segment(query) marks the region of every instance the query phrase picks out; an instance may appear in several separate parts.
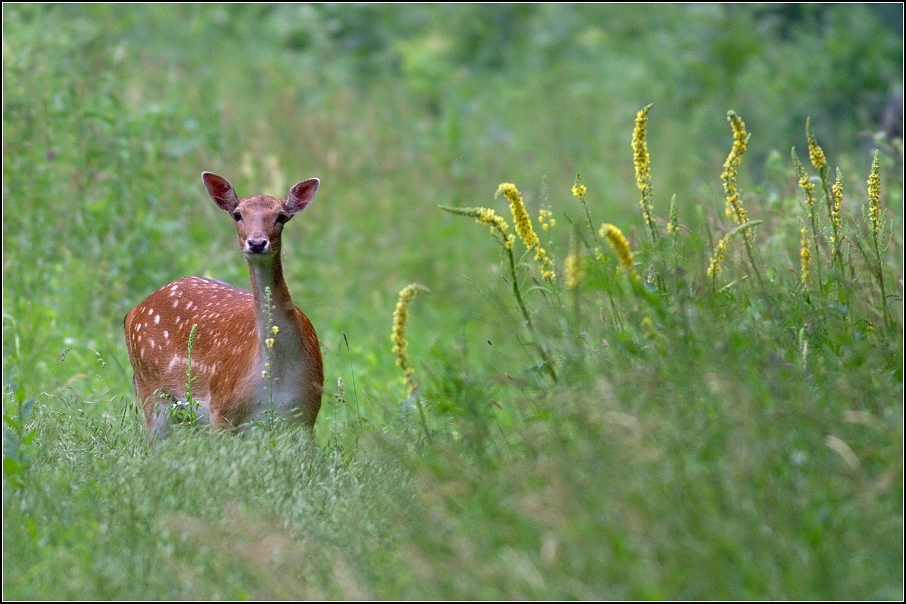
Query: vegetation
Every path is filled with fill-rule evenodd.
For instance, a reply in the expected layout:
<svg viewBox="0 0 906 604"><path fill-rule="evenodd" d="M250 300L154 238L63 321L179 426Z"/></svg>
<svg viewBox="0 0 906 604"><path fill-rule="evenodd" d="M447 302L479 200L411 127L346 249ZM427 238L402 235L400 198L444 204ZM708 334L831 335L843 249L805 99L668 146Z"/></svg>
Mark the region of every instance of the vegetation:
<svg viewBox="0 0 906 604"><path fill-rule="evenodd" d="M885 24L903 20L880 5L607 6L603 5L70 5L3 5L3 599L903 599L903 141L881 125L885 102L902 90L901 34ZM326 393L313 438L275 418L243 436L181 424L153 451L134 400L121 323L126 312L157 287L183 275L208 275L247 287L248 275L231 227L208 200L198 175L205 169L225 175L241 194L283 195L294 182L316 175L323 182L317 201L284 232L284 271L294 299L316 326L325 357Z"/></svg>

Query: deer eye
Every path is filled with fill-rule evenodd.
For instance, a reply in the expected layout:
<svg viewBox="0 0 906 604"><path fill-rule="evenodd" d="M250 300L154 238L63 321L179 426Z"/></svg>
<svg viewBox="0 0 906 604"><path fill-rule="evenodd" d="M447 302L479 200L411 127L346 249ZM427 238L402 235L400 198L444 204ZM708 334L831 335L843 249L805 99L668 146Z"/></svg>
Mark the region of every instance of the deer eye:
<svg viewBox="0 0 906 604"><path fill-rule="evenodd" d="M290 216L286 214L279 214L277 218L277 223L281 224L285 224L290 218Z"/></svg>
<svg viewBox="0 0 906 604"><path fill-rule="evenodd" d="M242 216L240 212L236 211L231 214L233 218L236 222L240 221L242 218Z"/></svg>

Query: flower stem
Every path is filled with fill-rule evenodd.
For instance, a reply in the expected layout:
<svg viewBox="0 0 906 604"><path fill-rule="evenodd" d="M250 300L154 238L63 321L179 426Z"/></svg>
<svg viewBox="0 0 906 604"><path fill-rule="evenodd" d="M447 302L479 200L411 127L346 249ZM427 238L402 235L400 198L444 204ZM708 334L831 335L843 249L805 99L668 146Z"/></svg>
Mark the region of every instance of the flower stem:
<svg viewBox="0 0 906 604"><path fill-rule="evenodd" d="M516 299L532 339L532 342L538 353L542 358L543 364L553 382L557 382L558 378L549 355L538 342L533 324L522 297L518 284L514 257L511 249L506 249L507 253L513 290Z"/></svg>

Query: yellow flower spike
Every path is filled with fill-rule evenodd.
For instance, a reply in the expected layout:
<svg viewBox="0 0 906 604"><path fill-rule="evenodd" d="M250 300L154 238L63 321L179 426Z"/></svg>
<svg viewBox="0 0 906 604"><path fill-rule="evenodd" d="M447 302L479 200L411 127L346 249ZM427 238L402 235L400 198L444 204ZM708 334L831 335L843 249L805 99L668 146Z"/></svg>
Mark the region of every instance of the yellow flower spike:
<svg viewBox="0 0 906 604"><path fill-rule="evenodd" d="M438 206L442 209L451 213L474 217L478 223L490 226L491 232L500 234L504 245L507 249L512 249L512 244L513 236L507 234L509 226L503 218L497 215L493 209L481 207L471 207L461 208L445 206Z"/></svg>
<svg viewBox="0 0 906 604"><path fill-rule="evenodd" d="M652 191L650 171L650 159L645 138L647 129L648 113L653 104L649 104L637 113L631 144L633 151L633 160L636 174L637 186L641 193L640 206L644 220L651 234L653 240L657 242L657 230L652 214L653 209L652 202Z"/></svg>
<svg viewBox="0 0 906 604"><path fill-rule="evenodd" d="M709 264L706 275L714 277L722 271L722 266L727 250L730 237L729 235L721 239L715 247L714 252Z"/></svg>
<svg viewBox="0 0 906 604"><path fill-rule="evenodd" d="M812 231L815 242L815 251L817 274L819 284L823 281L821 273L820 252L817 246L818 230L816 223L816 217L814 209L815 201L815 184L813 183L806 169L798 157L794 147L791 152L792 160L798 173L798 183L800 187L805 193L805 202ZM801 253L804 270L811 266L811 251L804 246ZM807 285L808 274L804 272L802 276L803 284Z"/></svg>
<svg viewBox="0 0 906 604"><path fill-rule="evenodd" d="M541 277L552 282L556 276L556 274L553 269L553 263L547 255L545 250L538 245L536 248L535 260L541 265Z"/></svg>
<svg viewBox="0 0 906 604"><path fill-rule="evenodd" d="M794 147L791 152L792 160L798 172L798 181L800 188L802 188L806 195L805 203L808 208L810 213L813 211L815 200L814 191L815 185L810 180L810 178L805 168L799 159L795 151Z"/></svg>
<svg viewBox="0 0 906 604"><path fill-rule="evenodd" d="M418 292L429 293L429 289L419 284L413 283L400 290L397 303L394 311L391 338L393 345L392 352L397 355L396 364L402 369L407 387L407 397L415 391L414 371L410 365L407 351L408 343L405 338L405 329L408 316L408 306Z"/></svg>
<svg viewBox="0 0 906 604"><path fill-rule="evenodd" d="M279 333L279 327L275 325L272 328L272 332L275 336L276 335Z"/></svg>
<svg viewBox="0 0 906 604"><path fill-rule="evenodd" d="M633 255L629 246L628 242L620 229L614 225L605 223L599 229L599 236L606 238L611 247L619 258L621 263L630 273L634 280L639 280L639 277L635 270L633 260Z"/></svg>
<svg viewBox="0 0 906 604"><path fill-rule="evenodd" d="M882 224L880 198L881 191L879 169L879 152L876 149L871 167L871 171L867 182L868 186L869 208L868 212L869 216L871 233L875 239L880 233Z"/></svg>
<svg viewBox="0 0 906 604"><path fill-rule="evenodd" d="M671 198L667 228L668 233L674 235L679 232L678 219L678 209L675 193Z"/></svg>
<svg viewBox="0 0 906 604"><path fill-rule="evenodd" d="M810 117L807 117L806 130L808 145L809 157L812 164L820 173L827 165L825 156L823 150L817 142L812 132L810 124Z"/></svg>
<svg viewBox="0 0 906 604"><path fill-rule="evenodd" d="M274 343L274 339L272 338L267 338L265 341L267 347L269 348L273 347Z"/></svg>
<svg viewBox="0 0 906 604"><path fill-rule="evenodd" d="M523 201L522 196L514 184L510 183L501 183L494 197L504 195L510 203L510 208L515 224L515 231L522 238L526 248L533 249L539 242L537 236L534 231Z"/></svg>
<svg viewBox="0 0 906 604"><path fill-rule="evenodd" d="M808 233L806 228L801 228L801 250L800 254L801 260L801 282L806 290L811 280L810 272L811 260L811 255L809 247L809 240Z"/></svg>
<svg viewBox="0 0 906 604"><path fill-rule="evenodd" d="M520 192L513 183L501 183L494 197L504 195L510 202L509 207L514 220L514 228L516 232L522 239L527 249L536 251L535 258L539 262L542 277L549 280L553 280L555 276L552 262L540 244L540 241L533 229L531 221Z"/></svg>
<svg viewBox="0 0 906 604"><path fill-rule="evenodd" d="M842 206L843 192L843 179L841 170L837 167L836 174L836 180L831 188L833 200L831 215L832 224L834 233L839 233L841 226L841 219L840 214ZM836 241L832 241L834 244Z"/></svg>
<svg viewBox="0 0 906 604"><path fill-rule="evenodd" d="M580 175L577 172L575 182L572 188L572 194L578 198L582 204L589 229L595 238L596 244L598 236L591 217L585 197L587 190L586 186L582 184Z"/></svg>
<svg viewBox="0 0 906 604"><path fill-rule="evenodd" d="M567 256L564 262L564 275L565 285L568 290L574 290L578 288L584 277L584 273L582 264L583 260L581 254L576 252Z"/></svg>
<svg viewBox="0 0 906 604"><path fill-rule="evenodd" d="M650 157L647 149L646 136L648 113L653 104L649 104L637 113L632 139L632 146L634 153L634 164L636 172L637 186L642 192L650 185Z"/></svg>
<svg viewBox="0 0 906 604"><path fill-rule="evenodd" d="M746 232L750 229L755 228L763 222L762 220L754 220L745 223L736 227L725 235L716 245L707 270L707 275L715 277L721 272L723 262L727 252L729 241L740 232Z"/></svg>
<svg viewBox="0 0 906 604"><path fill-rule="evenodd" d="M724 165L724 172L720 175L723 181L726 197L726 215L738 224L743 224L748 221L746 212L742 205L736 182L738 167L741 161L741 157L746 152L749 136L746 131L744 122L734 111L728 111L727 118L730 123L734 141L729 155Z"/></svg>

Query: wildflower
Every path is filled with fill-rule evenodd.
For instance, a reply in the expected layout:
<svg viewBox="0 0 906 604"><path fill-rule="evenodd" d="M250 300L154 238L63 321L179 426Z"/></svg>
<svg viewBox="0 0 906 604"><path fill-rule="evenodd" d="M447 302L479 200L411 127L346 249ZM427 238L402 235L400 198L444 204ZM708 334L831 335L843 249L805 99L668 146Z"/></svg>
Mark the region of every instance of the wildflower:
<svg viewBox="0 0 906 604"><path fill-rule="evenodd" d="M675 234L679 232L678 221L678 209L676 201L676 195L674 194L671 199L669 211L669 217L667 227L668 234Z"/></svg>
<svg viewBox="0 0 906 604"><path fill-rule="evenodd" d="M522 238L527 249L535 251L535 259L540 265L542 277L551 281L555 276L553 269L553 264L546 252L541 246L538 238L534 231L521 195L515 185L511 183L501 183L495 196L503 194L510 201L510 209L514 219L516 233Z"/></svg>
<svg viewBox="0 0 906 604"><path fill-rule="evenodd" d="M746 132L744 123L734 111L729 111L727 116L732 129L734 141L729 155L724 165L724 171L721 175L726 195L726 215L738 224L743 224L748 221L746 212L742 205L736 183L738 166L746 149L749 136Z"/></svg>
<svg viewBox="0 0 906 604"><path fill-rule="evenodd" d="M794 147L791 153L793 162L798 172L799 184L800 188L802 188L806 196L805 201L810 213L813 212L813 209L815 201L814 190L815 186L810 180L810 178L806 170L800 161L795 151Z"/></svg>
<svg viewBox="0 0 906 604"><path fill-rule="evenodd" d="M707 275L714 277L721 272L722 268L721 266L724 260L727 251L730 234L719 240L715 248L707 270Z"/></svg>
<svg viewBox="0 0 906 604"><path fill-rule="evenodd" d="M605 223L599 228L599 235L607 239L610 245L619 258L621 263L630 273L635 280L640 279L634 268L633 259L633 255L626 239L621 230L614 225Z"/></svg>
<svg viewBox="0 0 906 604"><path fill-rule="evenodd" d="M552 282L556 276L556 274L553 268L553 262L547 255L546 251L539 245L536 248L535 260L540 264L541 277Z"/></svg>
<svg viewBox="0 0 906 604"><path fill-rule="evenodd" d="M460 208L445 206L439 206L444 210L452 213L474 217L478 223L490 226L492 234L496 232L500 234L504 247L509 250L512 248L515 238L512 234L507 233L509 226L503 218L497 215L493 209L481 207L474 207Z"/></svg>
<svg viewBox="0 0 906 604"><path fill-rule="evenodd" d="M510 201L510 209L515 222L515 231L522 238L524 243L527 248L532 249L538 244L538 239L533 229L521 195L515 185L511 183L501 183L495 196L503 195Z"/></svg>
<svg viewBox="0 0 906 604"><path fill-rule="evenodd" d="M564 264L564 273L565 285L568 290L576 290L584 277L582 263L582 257L579 253L575 252L566 257Z"/></svg>
<svg viewBox="0 0 906 604"><path fill-rule="evenodd" d="M580 200L584 201L585 195L587 189L585 185L581 184L579 179L579 175L577 175L575 183L572 188L572 194Z"/></svg>
<svg viewBox="0 0 906 604"><path fill-rule="evenodd" d="M811 279L810 275L811 257L809 246L809 238L806 228L801 228L801 250L800 254L801 258L801 282L805 288L807 288Z"/></svg>
<svg viewBox="0 0 906 604"><path fill-rule="evenodd" d="M408 306L418 292L430 292L426 287L414 283L406 286L399 293L398 301L394 311L391 338L393 345L392 352L397 355L396 364L402 369L407 386L407 395L411 395L415 391L416 387L413 376L415 371L410 367L407 350L408 344L405 338L405 328L408 316Z"/></svg>
<svg viewBox="0 0 906 604"><path fill-rule="evenodd" d="M632 139L633 158L636 174L637 186L641 192L640 206L644 220L649 229L653 240L657 241L657 232L652 213L653 208L651 203L652 193L650 170L650 159L645 138L647 126L648 113L652 105L650 104L637 113Z"/></svg>
<svg viewBox="0 0 906 604"><path fill-rule="evenodd" d="M597 236L591 217L585 197L586 191L587 191L586 186L581 183L580 175L577 172L575 182L572 188L572 194L579 199L583 207L587 221L588 226L593 235L594 235L597 243Z"/></svg>
<svg viewBox="0 0 906 604"><path fill-rule="evenodd" d="M809 157L813 166L820 172L826 167L826 161L824 153L820 146L818 144L812 132L810 124L810 116L806 123L806 130L808 145Z"/></svg>
<svg viewBox="0 0 906 604"><path fill-rule="evenodd" d="M272 348L274 344L274 339L272 338L267 338L265 341L266 345L268 348Z"/></svg>
<svg viewBox="0 0 906 604"><path fill-rule="evenodd" d="M831 212L831 220L834 233L839 233L841 225L841 220L840 213L842 205L843 189L843 180L842 173L838 167L836 173L836 180L831 189L833 200ZM833 235L831 243L836 243L837 239L836 235Z"/></svg>
<svg viewBox="0 0 906 604"><path fill-rule="evenodd" d="M873 237L877 238L881 230L881 215L880 196L881 192L879 170L879 153L876 149L874 156L869 177L867 182L868 187L870 228Z"/></svg>
<svg viewBox="0 0 906 604"><path fill-rule="evenodd" d="M481 208L474 208L478 211L475 215L476 221L480 223L491 227L492 234L495 230L505 237L507 229L508 231L509 226L502 217L498 216L493 209L479 207Z"/></svg>
<svg viewBox="0 0 906 604"><path fill-rule="evenodd" d="M556 223L556 220L552 218L552 212L542 209L539 212L539 216L538 221L544 231L547 231L550 227L554 227Z"/></svg>
<svg viewBox="0 0 906 604"><path fill-rule="evenodd" d="M279 327L275 325L272 328L272 332L275 336L276 335L279 333Z"/></svg>

